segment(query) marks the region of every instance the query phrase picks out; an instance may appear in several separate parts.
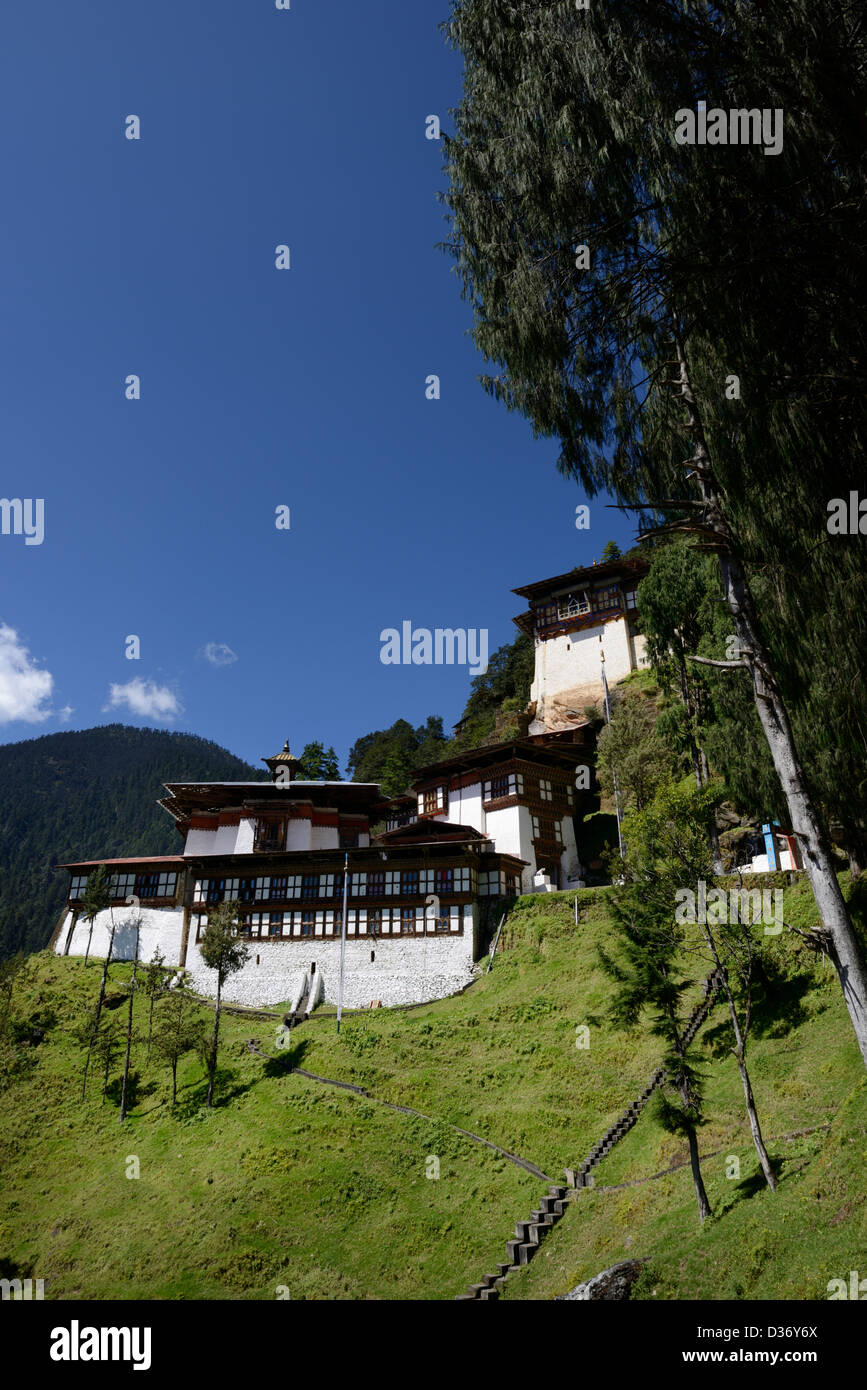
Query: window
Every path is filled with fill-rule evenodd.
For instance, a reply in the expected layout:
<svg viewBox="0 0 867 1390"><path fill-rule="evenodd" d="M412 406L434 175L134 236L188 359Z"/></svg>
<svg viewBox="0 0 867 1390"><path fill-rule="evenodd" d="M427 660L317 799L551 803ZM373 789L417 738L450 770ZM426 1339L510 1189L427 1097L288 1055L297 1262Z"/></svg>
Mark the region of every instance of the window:
<svg viewBox="0 0 867 1390"><path fill-rule="evenodd" d="M338 874L329 873L320 876L318 895L321 898L327 898L342 897L343 887L343 873Z"/></svg>
<svg viewBox="0 0 867 1390"><path fill-rule="evenodd" d="M419 870L402 871L401 878L401 893L405 895L417 895L419 891Z"/></svg>
<svg viewBox="0 0 867 1390"><path fill-rule="evenodd" d="M368 909L367 916L367 922L368 932L375 935L380 933L382 925L383 911L381 908Z"/></svg>
<svg viewBox="0 0 867 1390"><path fill-rule="evenodd" d="M385 892L385 871L373 871L368 873L367 878L367 896L383 896Z"/></svg>
<svg viewBox="0 0 867 1390"><path fill-rule="evenodd" d="M415 934L416 926L416 909L413 907L402 907L400 913L400 928L401 934Z"/></svg>
<svg viewBox="0 0 867 1390"><path fill-rule="evenodd" d="M626 605L627 609L637 609L637 590L634 586L630 588L626 589L625 594Z"/></svg>
<svg viewBox="0 0 867 1390"><path fill-rule="evenodd" d="M559 842L558 823L549 818L532 816L533 836L536 839Z"/></svg>
<svg viewBox="0 0 867 1390"><path fill-rule="evenodd" d="M287 836L287 823L286 819L261 818L257 821L254 848L258 851L275 851L285 849Z"/></svg>
<svg viewBox="0 0 867 1390"><path fill-rule="evenodd" d="M253 878L243 878L238 880L237 899L244 903L251 903L255 901L256 880Z"/></svg>
<svg viewBox="0 0 867 1390"><path fill-rule="evenodd" d="M459 910L457 907L443 909L440 916L433 920L433 928L435 933L449 933L452 920L456 921Z"/></svg>
<svg viewBox="0 0 867 1390"><path fill-rule="evenodd" d="M73 901L79 900L83 897L86 887L89 875L76 875L71 878L69 895L69 899Z"/></svg>
<svg viewBox="0 0 867 1390"><path fill-rule="evenodd" d="M535 611L535 626L537 630L550 626L557 622L557 606L556 602L547 602L538 606Z"/></svg>
<svg viewBox="0 0 867 1390"><path fill-rule="evenodd" d="M302 888L301 895L302 899L307 900L313 899L319 896L319 874L306 874L302 876Z"/></svg>
<svg viewBox="0 0 867 1390"><path fill-rule="evenodd" d="M314 935L315 921L315 913L312 911L304 911L301 915L301 924L300 933L302 937L310 937Z"/></svg>
<svg viewBox="0 0 867 1390"><path fill-rule="evenodd" d="M584 615L590 612L590 604L588 594L583 591L579 594L562 596L558 602L558 616L561 620Z"/></svg>
<svg viewBox="0 0 867 1390"><path fill-rule="evenodd" d="M279 911L268 913L268 937L277 937L283 935L284 913Z"/></svg>
<svg viewBox="0 0 867 1390"><path fill-rule="evenodd" d="M113 898L125 899L135 893L136 877L135 873L118 873L111 876L109 884L110 893Z"/></svg>
<svg viewBox="0 0 867 1390"><path fill-rule="evenodd" d="M339 837L339 847L343 849L358 847L359 837L358 831L340 830Z"/></svg>
<svg viewBox="0 0 867 1390"><path fill-rule="evenodd" d="M247 938L251 938L253 934L252 925L251 921L249 917L240 918L238 932L241 937Z"/></svg>
<svg viewBox="0 0 867 1390"><path fill-rule="evenodd" d="M137 875L135 891L136 895L141 898L162 898L173 897L175 893L177 880L177 873L164 873L155 872Z"/></svg>
<svg viewBox="0 0 867 1390"><path fill-rule="evenodd" d="M446 787L440 786L425 790L419 797L420 804L419 810L426 814L432 814L448 809L448 792Z"/></svg>
<svg viewBox="0 0 867 1390"><path fill-rule="evenodd" d="M505 773L494 774L490 780L483 783L483 795L486 802L517 795L521 797L524 793L524 782L523 773Z"/></svg>
<svg viewBox="0 0 867 1390"><path fill-rule="evenodd" d="M544 801L552 801L552 784L550 780L544 779L540 779L539 786L540 799Z"/></svg>
<svg viewBox="0 0 867 1390"><path fill-rule="evenodd" d="M615 585L601 588L593 592L593 612L601 612L621 608L620 589Z"/></svg>
<svg viewBox="0 0 867 1390"><path fill-rule="evenodd" d="M435 886L434 891L439 896L452 894L454 891L454 870L450 868L446 869L437 869L435 875Z"/></svg>

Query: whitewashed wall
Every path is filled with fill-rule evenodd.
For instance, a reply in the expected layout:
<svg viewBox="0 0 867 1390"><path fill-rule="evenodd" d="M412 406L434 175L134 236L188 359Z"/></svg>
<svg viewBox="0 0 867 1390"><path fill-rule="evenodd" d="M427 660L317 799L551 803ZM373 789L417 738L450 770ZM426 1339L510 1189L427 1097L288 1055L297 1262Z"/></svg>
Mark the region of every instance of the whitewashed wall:
<svg viewBox="0 0 867 1390"><path fill-rule="evenodd" d="M525 828L525 839L522 845L522 819L520 813L523 808L519 806L512 806L494 810L486 812L487 833L495 842L496 848L499 853L513 854L521 858L532 858L531 829L528 811Z"/></svg>
<svg viewBox="0 0 867 1390"><path fill-rule="evenodd" d="M601 699L603 692L600 653L604 649L607 680L610 688L633 670L647 665L646 646L644 637L630 638L628 624L625 618L554 637L536 643L534 676L529 699L537 704L536 721L530 732L541 732L547 718L555 724L562 722L566 709L573 708L581 713L585 704Z"/></svg>
<svg viewBox="0 0 867 1390"><path fill-rule="evenodd" d="M472 932L462 937L397 937L378 941L349 939L346 944L343 1003L347 1008L366 1007L372 1000L380 1000L383 1006L432 1000L454 993L472 979ZM278 1005L292 999L313 962L321 978L326 1003L337 1003L340 945L339 938L306 938L299 941L249 941L251 956L245 967L227 982L224 993L226 1000L259 1007ZM191 941L186 960L196 989L211 996L215 993L214 974L202 964L198 946Z"/></svg>
<svg viewBox="0 0 867 1390"><path fill-rule="evenodd" d="M472 979L474 910L469 904L464 908L464 935L347 939L343 1003L348 1007L365 1007L373 1000L380 1000L383 1006L432 1000L454 993ZM321 974L326 1003L337 1003L340 936L273 941L249 940L250 959L240 972L225 983L225 1000L253 1007L271 1006L291 1001L313 961ZM142 909L139 959L148 961L160 950L168 967L179 964L183 924L183 909ZM186 962L195 990L213 997L216 991L215 974L204 965L191 928ZM109 946L110 914L103 911L95 919L90 958L104 958ZM134 954L135 937L132 929L121 927L116 934L113 959L130 960ZM68 953L82 958L87 947L88 925L79 918ZM68 913L54 950L64 955L71 918ZM115 910L115 921L122 922L129 909Z"/></svg>
<svg viewBox="0 0 867 1390"><path fill-rule="evenodd" d="M250 818L242 820L238 826L234 852L238 854L248 854L254 852L255 828L255 821Z"/></svg>
<svg viewBox="0 0 867 1390"><path fill-rule="evenodd" d="M289 821L287 843L286 848L290 851L309 851L311 847L311 833L312 827L310 819L300 818L294 818Z"/></svg>
<svg viewBox="0 0 867 1390"><path fill-rule="evenodd" d="M311 848L315 850L339 848L339 832L337 827L311 825Z"/></svg>
<svg viewBox="0 0 867 1390"><path fill-rule="evenodd" d="M188 856L197 856L223 854L244 853L252 851L252 822L243 822L239 825L223 826L215 830L193 829L188 831L185 843L184 854ZM236 849L240 841L245 847ZM245 826L251 826L250 832L245 831ZM246 843L249 834L249 847Z"/></svg>
<svg viewBox="0 0 867 1390"><path fill-rule="evenodd" d="M447 819L450 823L471 827L482 833L486 833L486 817L483 807L481 782L450 791Z"/></svg>
<svg viewBox="0 0 867 1390"><path fill-rule="evenodd" d="M141 909L142 922L138 958L148 962L158 950L165 958L167 965L177 965L180 953L183 925L183 908L146 908ZM135 948L135 931L127 925L132 909L126 906L113 909L114 920L117 926L112 954L113 959L132 960ZM90 953L91 957L104 958L108 952L112 914L107 910L97 914L94 922ZM68 955L83 957L87 949L89 924L79 917L71 940ZM68 913L55 944L55 954L66 954L66 945L72 914Z"/></svg>

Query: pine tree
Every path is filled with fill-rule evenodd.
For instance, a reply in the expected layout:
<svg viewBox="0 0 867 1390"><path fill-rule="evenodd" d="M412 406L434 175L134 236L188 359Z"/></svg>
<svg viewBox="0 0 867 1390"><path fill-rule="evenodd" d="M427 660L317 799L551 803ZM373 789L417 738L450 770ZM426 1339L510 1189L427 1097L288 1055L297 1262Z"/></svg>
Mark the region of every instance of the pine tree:
<svg viewBox="0 0 867 1390"><path fill-rule="evenodd" d="M741 657L716 667L745 672L801 850L861 1052L867 1064L867 969L834 870L827 836L793 736L786 686L802 666L822 658L803 640L786 589L815 613L818 599L787 579L790 552L822 547L828 536L817 500L827 495L829 463L835 487L856 477L857 445L865 442L863 393L855 388L867 356L861 305L865 286L863 258L853 277L828 263L829 246L864 245L865 178L848 122L852 104L827 77L837 59L864 107L867 42L856 6L845 0L832 5L837 31L804 0L771 15L746 2L731 12L663 0L621 0L616 9L514 0L456 0L447 31L466 59L465 94L446 147L453 223L451 246L465 295L474 303L476 344L500 370L483 381L492 395L531 418L537 433L560 438L560 468L592 493L606 487L646 517L692 535L718 557L723 590ZM780 154L769 158L759 150L679 145L674 138L675 114L709 93L721 108L750 108L756 86L789 115ZM769 621L760 622L747 568L763 550L775 564L780 596ZM855 690L863 689L863 660L850 645L842 661ZM844 736L864 756L863 724L858 717ZM850 553L839 558L857 593L865 593ZM854 707L847 692L831 719ZM751 376L742 402L738 369ZM856 626L863 632L865 603L856 606ZM836 586L842 610L851 603Z"/></svg>
<svg viewBox="0 0 867 1390"><path fill-rule="evenodd" d="M93 928L96 917L101 911L110 910L112 901L112 894L110 888L110 874L106 865L101 864L88 875L82 899L81 915L89 924L88 940L83 964L87 966L92 939Z"/></svg>
<svg viewBox="0 0 867 1390"><path fill-rule="evenodd" d="M216 972L217 984L213 1030L208 1059L209 1081L207 1095L207 1107L212 1107L217 1062L222 993L223 986L227 978L241 969L249 957L249 949L238 936L237 909L233 903L226 902L209 912L208 921L200 943L200 954L205 965Z"/></svg>
<svg viewBox="0 0 867 1390"><path fill-rule="evenodd" d="M171 1091L171 1107L175 1106L177 1095L177 1067L181 1059L191 1051L204 1052L208 1046L205 1031L205 1019L197 1010L185 985L182 983L165 993L160 999L153 1041L154 1049L158 1058L170 1067L172 1080Z"/></svg>

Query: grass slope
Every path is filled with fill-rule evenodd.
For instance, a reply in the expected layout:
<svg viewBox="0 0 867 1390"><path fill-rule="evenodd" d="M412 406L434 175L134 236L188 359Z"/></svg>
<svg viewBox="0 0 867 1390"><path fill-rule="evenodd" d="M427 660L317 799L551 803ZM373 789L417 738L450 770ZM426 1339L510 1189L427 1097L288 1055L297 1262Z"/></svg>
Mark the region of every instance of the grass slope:
<svg viewBox="0 0 867 1390"><path fill-rule="evenodd" d="M302 1025L290 1056L275 1051L273 1022L226 1015L220 1105L206 1113L200 1065L187 1059L176 1113L168 1112L168 1075L133 1058L145 1077L135 1109L122 1129L114 1102L100 1102L96 1079L86 1105L78 1105L82 1052L70 1035L74 1013L98 989L98 965L36 956L37 977L14 1010L19 1018L54 1011L56 1021L0 1096L0 1165L7 1176L0 1199L0 1273L45 1278L47 1298L271 1299L282 1284L293 1299L451 1298L505 1259L505 1243L544 1190L544 1183L454 1130L464 1127L537 1164L554 1178L578 1162L645 1083L658 1061L655 1041L611 1030L605 1015L609 987L598 969L596 947L609 936L604 890L582 894L582 921L574 927L569 897L548 895L520 900L507 922L495 967L462 996L406 1012L384 1010L346 1018L339 1039L327 1014ZM605 1188L649 1177L686 1157L682 1145L662 1133L648 1113L596 1171L596 1189L582 1192L528 1270L507 1280L505 1298L548 1299L622 1258L649 1255L651 1262L633 1296L652 1298L825 1298L828 1279L866 1265L863 1164L867 1151L867 1085L835 977L789 936L767 942L779 1014L758 1010L749 1058L763 1129L782 1176L776 1197L758 1183L739 1081L718 1007L703 1033L709 1121L702 1133L702 1152L722 1151L703 1165L714 1216L699 1228L689 1168L613 1192ZM372 1095L425 1112L429 1121L390 1110L374 1101L289 1073L292 1066L368 1088ZM806 926L814 910L805 884L787 891L787 920ZM590 1049L575 1047L579 1024L590 1026ZM729 1154L740 1160L740 1179L725 1177ZM831 1126L787 1142L781 1135L822 1125ZM120 964L111 971L114 992L129 970ZM138 1159L140 1178L127 1178L131 1155ZM257 1038L268 1061L246 1049Z"/></svg>

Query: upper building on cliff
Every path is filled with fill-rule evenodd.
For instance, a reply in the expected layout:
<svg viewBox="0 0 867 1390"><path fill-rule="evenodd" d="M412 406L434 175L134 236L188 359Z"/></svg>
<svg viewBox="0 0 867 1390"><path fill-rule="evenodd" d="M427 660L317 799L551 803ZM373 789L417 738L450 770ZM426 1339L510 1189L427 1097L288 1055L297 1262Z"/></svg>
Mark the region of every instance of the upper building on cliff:
<svg viewBox="0 0 867 1390"><path fill-rule="evenodd" d="M609 686L648 664L644 640L635 624L638 616L637 585L650 569L644 560L621 558L582 568L512 590L528 602L528 610L513 619L519 628L535 641L535 672L530 694L530 735L568 729L585 722L585 706L599 703L603 697L602 666L603 658Z"/></svg>

